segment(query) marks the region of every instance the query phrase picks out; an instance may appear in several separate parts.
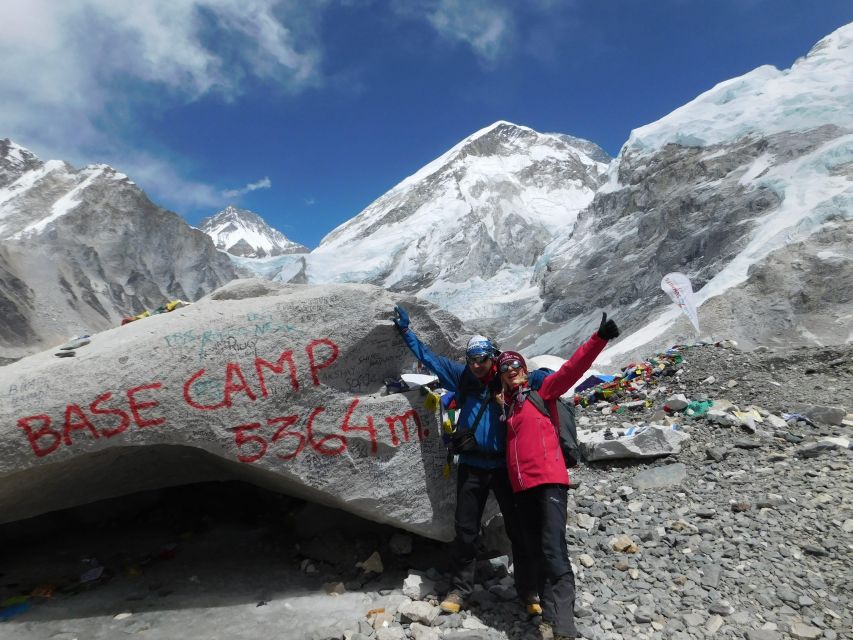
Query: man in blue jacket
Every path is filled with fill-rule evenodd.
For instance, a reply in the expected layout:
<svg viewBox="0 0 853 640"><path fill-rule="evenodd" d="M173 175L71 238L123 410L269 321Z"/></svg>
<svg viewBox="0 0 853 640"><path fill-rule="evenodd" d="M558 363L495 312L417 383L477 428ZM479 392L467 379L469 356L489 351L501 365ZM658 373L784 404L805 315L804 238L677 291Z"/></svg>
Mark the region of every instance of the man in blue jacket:
<svg viewBox="0 0 853 640"><path fill-rule="evenodd" d="M409 327L410 320L407 312L397 304L394 322L407 345L417 359L439 378L442 387L455 393L459 411L457 433L474 432L470 450L460 454L457 475L455 523L455 535L451 555L451 589L440 606L445 612L456 613L462 608L473 590L476 561L476 548L480 536L481 522L489 492L493 492L502 513L506 532L512 547L516 591L531 614L541 614L530 557L523 543L523 535L516 511L505 462L505 424L500 418L503 414L493 398L498 385L495 362L499 352L489 338L477 335L471 338L466 349L466 364L436 355L420 341Z"/></svg>

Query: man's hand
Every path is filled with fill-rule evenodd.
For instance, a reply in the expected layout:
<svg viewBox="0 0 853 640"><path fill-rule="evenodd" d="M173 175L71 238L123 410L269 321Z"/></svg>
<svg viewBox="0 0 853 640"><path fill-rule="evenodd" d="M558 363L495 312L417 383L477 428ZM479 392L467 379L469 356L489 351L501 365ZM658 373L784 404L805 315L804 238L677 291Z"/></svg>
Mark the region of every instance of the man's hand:
<svg viewBox="0 0 853 640"><path fill-rule="evenodd" d="M399 305L396 305L394 310L395 314L393 321L394 323L401 333L405 333L408 329L410 321L408 313Z"/></svg>
<svg viewBox="0 0 853 640"><path fill-rule="evenodd" d="M603 312L601 323L597 332L598 336L605 340L610 340L619 336L620 334L619 330L615 322L607 319L607 314Z"/></svg>

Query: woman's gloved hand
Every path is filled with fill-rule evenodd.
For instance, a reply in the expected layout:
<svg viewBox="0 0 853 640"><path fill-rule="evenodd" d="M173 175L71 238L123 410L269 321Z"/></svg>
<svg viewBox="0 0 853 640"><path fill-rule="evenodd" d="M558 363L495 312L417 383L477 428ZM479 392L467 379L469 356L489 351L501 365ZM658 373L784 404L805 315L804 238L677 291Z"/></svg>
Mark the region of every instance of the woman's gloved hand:
<svg viewBox="0 0 853 640"><path fill-rule="evenodd" d="M610 340L619 336L620 332L614 320L607 320L607 316L606 312L602 314L602 320L597 332L598 336L605 340Z"/></svg>
<svg viewBox="0 0 853 640"><path fill-rule="evenodd" d="M408 329L410 321L408 313L399 305L396 305L394 309L395 314L393 321L396 326L401 333L405 333Z"/></svg>

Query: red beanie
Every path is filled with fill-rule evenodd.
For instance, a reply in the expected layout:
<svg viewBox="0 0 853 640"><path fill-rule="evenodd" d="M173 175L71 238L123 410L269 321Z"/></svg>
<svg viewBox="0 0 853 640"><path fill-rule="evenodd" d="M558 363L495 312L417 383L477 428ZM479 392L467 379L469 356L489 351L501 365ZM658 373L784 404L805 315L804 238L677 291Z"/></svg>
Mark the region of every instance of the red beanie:
<svg viewBox="0 0 853 640"><path fill-rule="evenodd" d="M499 357L498 356L497 365L499 371L502 364L516 360L520 361L523 369L527 372L527 366L525 361L523 357L520 353L512 351L503 351Z"/></svg>

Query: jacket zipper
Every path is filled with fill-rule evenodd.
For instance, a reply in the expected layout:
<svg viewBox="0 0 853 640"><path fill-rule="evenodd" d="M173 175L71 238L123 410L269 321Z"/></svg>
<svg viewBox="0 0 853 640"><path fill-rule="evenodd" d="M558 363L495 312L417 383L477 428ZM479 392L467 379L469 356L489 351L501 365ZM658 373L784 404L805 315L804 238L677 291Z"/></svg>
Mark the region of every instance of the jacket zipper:
<svg viewBox="0 0 853 640"><path fill-rule="evenodd" d="M507 422L512 430L515 436L514 441L515 457L515 461L519 485L522 489L525 486L520 472L520 468L518 452L518 439L519 441L518 432L510 422L510 419L514 410L514 406L512 410L510 415L507 419Z"/></svg>

